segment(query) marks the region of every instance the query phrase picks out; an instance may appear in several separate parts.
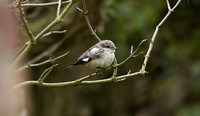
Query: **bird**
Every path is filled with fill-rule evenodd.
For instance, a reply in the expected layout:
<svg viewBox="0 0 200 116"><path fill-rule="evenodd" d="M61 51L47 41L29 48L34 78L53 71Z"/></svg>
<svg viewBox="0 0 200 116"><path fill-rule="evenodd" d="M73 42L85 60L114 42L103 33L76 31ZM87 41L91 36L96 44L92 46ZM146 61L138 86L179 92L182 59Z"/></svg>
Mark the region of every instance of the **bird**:
<svg viewBox="0 0 200 116"><path fill-rule="evenodd" d="M115 52L117 49L117 48L114 43L110 40L103 40L99 42L91 47L83 53L80 56L77 60L77 61L72 64L66 65L61 66L56 69L58 70L62 70L62 69L74 66L81 65L85 65L91 68L96 69L105 69L109 68L113 64L115 57Z"/></svg>

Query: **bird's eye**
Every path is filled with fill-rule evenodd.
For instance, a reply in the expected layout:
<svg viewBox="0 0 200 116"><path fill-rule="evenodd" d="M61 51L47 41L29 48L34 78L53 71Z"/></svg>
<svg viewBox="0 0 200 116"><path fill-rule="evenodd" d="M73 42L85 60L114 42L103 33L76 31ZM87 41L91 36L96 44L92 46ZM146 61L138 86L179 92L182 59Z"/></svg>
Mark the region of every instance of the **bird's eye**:
<svg viewBox="0 0 200 116"><path fill-rule="evenodd" d="M106 48L110 48L110 46L106 46Z"/></svg>

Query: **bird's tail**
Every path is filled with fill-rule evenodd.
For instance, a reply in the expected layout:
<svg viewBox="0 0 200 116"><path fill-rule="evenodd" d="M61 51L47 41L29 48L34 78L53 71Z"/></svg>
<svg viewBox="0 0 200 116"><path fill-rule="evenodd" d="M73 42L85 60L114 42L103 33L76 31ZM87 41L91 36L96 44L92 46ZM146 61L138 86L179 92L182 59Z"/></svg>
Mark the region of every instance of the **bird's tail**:
<svg viewBox="0 0 200 116"><path fill-rule="evenodd" d="M74 64L70 64L68 65L64 65L60 66L55 69L56 71L60 71L66 68L68 68L74 66Z"/></svg>

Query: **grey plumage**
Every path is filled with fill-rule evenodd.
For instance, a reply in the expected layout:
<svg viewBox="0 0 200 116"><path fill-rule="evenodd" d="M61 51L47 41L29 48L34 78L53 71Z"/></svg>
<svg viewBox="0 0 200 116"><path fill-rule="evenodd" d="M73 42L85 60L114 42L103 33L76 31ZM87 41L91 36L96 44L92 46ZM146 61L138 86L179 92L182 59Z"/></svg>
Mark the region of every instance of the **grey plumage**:
<svg viewBox="0 0 200 116"><path fill-rule="evenodd" d="M80 56L76 62L70 65L66 65L59 67L59 71L60 70L67 67L72 67L70 66L85 64L90 67L95 68L108 68L113 62L115 57L114 53L117 49L113 42L109 40L104 40L102 41L101 41L90 48Z"/></svg>

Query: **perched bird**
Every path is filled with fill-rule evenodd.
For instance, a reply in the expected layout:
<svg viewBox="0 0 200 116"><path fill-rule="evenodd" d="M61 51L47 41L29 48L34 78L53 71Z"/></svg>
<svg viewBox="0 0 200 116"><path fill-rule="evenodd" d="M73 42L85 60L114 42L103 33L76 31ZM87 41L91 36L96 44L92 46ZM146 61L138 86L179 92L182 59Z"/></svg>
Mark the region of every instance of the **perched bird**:
<svg viewBox="0 0 200 116"><path fill-rule="evenodd" d="M113 42L109 40L103 40L101 41L90 48L81 55L75 63L69 65L65 65L58 67L57 71L58 70L61 70L68 67L84 64L85 65L92 68L103 69L105 69L111 66L115 58L115 54L114 53L117 49L117 48Z"/></svg>

